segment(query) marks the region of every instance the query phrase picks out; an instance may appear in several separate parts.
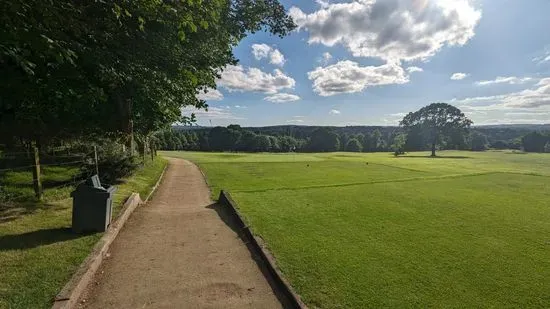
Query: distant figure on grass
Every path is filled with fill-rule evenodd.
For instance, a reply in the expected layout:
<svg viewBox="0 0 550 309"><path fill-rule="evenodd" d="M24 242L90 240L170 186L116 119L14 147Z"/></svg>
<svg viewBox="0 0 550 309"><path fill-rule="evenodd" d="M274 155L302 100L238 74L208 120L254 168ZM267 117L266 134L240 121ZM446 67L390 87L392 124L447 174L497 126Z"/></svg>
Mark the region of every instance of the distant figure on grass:
<svg viewBox="0 0 550 309"><path fill-rule="evenodd" d="M463 114L461 110L447 103L433 103L415 112L408 113L399 124L404 128L406 132L410 132L414 130L420 131L426 142L431 145L431 156L436 157L436 145L440 143L451 136L467 136L470 126L474 123Z"/></svg>

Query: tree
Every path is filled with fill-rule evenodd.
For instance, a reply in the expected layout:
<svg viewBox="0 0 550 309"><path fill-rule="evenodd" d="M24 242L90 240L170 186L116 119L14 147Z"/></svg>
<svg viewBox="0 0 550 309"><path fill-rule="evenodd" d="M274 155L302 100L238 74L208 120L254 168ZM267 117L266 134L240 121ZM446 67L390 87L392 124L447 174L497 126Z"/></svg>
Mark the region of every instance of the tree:
<svg viewBox="0 0 550 309"><path fill-rule="evenodd" d="M209 131L208 137L209 143L211 150L218 151L226 151L235 150L239 140L241 136L241 132L223 127L214 127Z"/></svg>
<svg viewBox="0 0 550 309"><path fill-rule="evenodd" d="M296 26L277 0L158 1L154 0L122 1L78 1L0 0L0 19L2 26L0 34L0 137L12 137L15 133L24 138L43 142L52 137L75 136L91 133L122 133L131 137L134 132L145 135L177 121L188 122L194 117L181 117L181 108L185 106L207 107L205 102L197 98L197 94L215 86L215 81L226 66L237 63L232 50L246 35L264 29L276 35L284 36Z"/></svg>
<svg viewBox="0 0 550 309"><path fill-rule="evenodd" d="M522 139L522 146L525 152L544 152L544 149L547 142L550 141L550 138L549 138L541 133L536 131L535 131L525 135Z"/></svg>
<svg viewBox="0 0 550 309"><path fill-rule="evenodd" d="M292 151L296 151L299 145L298 146L298 141L294 138L290 136L279 136L278 138L281 151L288 152Z"/></svg>
<svg viewBox="0 0 550 309"><path fill-rule="evenodd" d="M433 103L415 112L408 113L399 124L407 131L411 131L416 129L420 129L431 145L431 156L436 157L436 146L443 140L441 139L457 133L466 134L473 122L469 119L457 108L451 105L444 103Z"/></svg>
<svg viewBox="0 0 550 309"><path fill-rule="evenodd" d="M506 149L510 148L509 144L505 141L501 140L497 140L491 144L491 147L495 149Z"/></svg>
<svg viewBox="0 0 550 309"><path fill-rule="evenodd" d="M422 133L422 130L418 127L413 127L408 130L408 131L406 135L406 140L404 148L405 151L421 151L426 149L426 141L425 137Z"/></svg>
<svg viewBox="0 0 550 309"><path fill-rule="evenodd" d="M243 130L237 146L237 150L240 151L250 152L254 151L254 147L253 149L255 143L256 135L253 131Z"/></svg>
<svg viewBox="0 0 550 309"><path fill-rule="evenodd" d="M269 136L270 144L271 145L270 150L272 152L280 152L281 150L281 149L278 138L274 136Z"/></svg>
<svg viewBox="0 0 550 309"><path fill-rule="evenodd" d="M407 139L407 134L403 133L399 133L401 134L397 134L394 138L393 143L391 147L394 152L395 156L400 155L405 153L405 146Z"/></svg>
<svg viewBox="0 0 550 309"><path fill-rule="evenodd" d="M362 146L358 139L354 138L350 138L352 139L349 139L345 147L345 150L351 152L361 152L362 150Z"/></svg>
<svg viewBox="0 0 550 309"><path fill-rule="evenodd" d="M256 135L255 140L254 138L254 143L253 147L254 151L261 152L266 152L270 151L271 147L271 141L268 135Z"/></svg>
<svg viewBox="0 0 550 309"><path fill-rule="evenodd" d="M545 153L550 153L550 141L548 142L547 142L544 149Z"/></svg>
<svg viewBox="0 0 550 309"><path fill-rule="evenodd" d="M316 152L325 152L338 151L340 148L340 143L338 135L332 131L327 128L321 127L323 128L319 128L312 132L308 147L309 151Z"/></svg>
<svg viewBox="0 0 550 309"><path fill-rule="evenodd" d="M383 142L382 138L382 134L379 129L376 129L369 135L370 139L370 150L375 152L381 150L382 142Z"/></svg>
<svg viewBox="0 0 550 309"><path fill-rule="evenodd" d="M471 150L474 151L483 151L487 149L488 141L487 136L477 131L473 131L470 136Z"/></svg>

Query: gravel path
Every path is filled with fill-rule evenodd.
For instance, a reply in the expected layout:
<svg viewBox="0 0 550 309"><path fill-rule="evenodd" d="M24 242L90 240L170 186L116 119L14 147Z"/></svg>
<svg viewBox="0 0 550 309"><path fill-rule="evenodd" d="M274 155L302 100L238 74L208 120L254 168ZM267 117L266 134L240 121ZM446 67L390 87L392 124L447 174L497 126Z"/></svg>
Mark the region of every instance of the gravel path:
<svg viewBox="0 0 550 309"><path fill-rule="evenodd" d="M163 181L151 202L138 208L128 221L110 248L110 257L106 259L94 282L85 294L82 303L85 308L278 308L283 307L246 246L231 227L231 222L221 209L210 200L210 192L199 169L190 162L179 159L171 159Z"/></svg>

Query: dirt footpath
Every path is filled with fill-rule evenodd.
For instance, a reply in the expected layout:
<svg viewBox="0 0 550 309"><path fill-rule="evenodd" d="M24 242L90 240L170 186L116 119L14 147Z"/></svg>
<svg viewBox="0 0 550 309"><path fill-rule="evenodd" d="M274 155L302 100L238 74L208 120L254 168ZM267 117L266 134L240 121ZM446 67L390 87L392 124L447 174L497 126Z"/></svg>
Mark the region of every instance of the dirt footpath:
<svg viewBox="0 0 550 309"><path fill-rule="evenodd" d="M171 159L163 181L151 202L138 208L128 221L110 248L110 257L106 259L99 272L95 282L89 289L82 300L85 308L276 308L282 308L281 304L245 245L232 228L222 209L212 203L208 188L199 169L188 161L177 159Z"/></svg>

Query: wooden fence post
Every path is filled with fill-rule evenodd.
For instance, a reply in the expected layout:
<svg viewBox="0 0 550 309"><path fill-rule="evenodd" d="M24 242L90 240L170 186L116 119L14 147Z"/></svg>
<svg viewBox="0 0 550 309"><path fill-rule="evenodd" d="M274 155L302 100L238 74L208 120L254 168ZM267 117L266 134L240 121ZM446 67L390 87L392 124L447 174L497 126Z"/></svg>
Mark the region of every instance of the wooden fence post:
<svg viewBox="0 0 550 309"><path fill-rule="evenodd" d="M147 139L148 138L144 137L142 143L142 158L144 166L146 162L146 153L147 143Z"/></svg>
<svg viewBox="0 0 550 309"><path fill-rule="evenodd" d="M35 193L35 195L37 199L41 200L42 196L42 185L40 177L41 175L40 169L40 165L39 152L37 147L33 147L34 149L34 154L33 175L33 186Z"/></svg>
<svg viewBox="0 0 550 309"><path fill-rule="evenodd" d="M96 175L100 176L99 175L98 164L98 157L97 150L97 146L94 145L94 159Z"/></svg>

